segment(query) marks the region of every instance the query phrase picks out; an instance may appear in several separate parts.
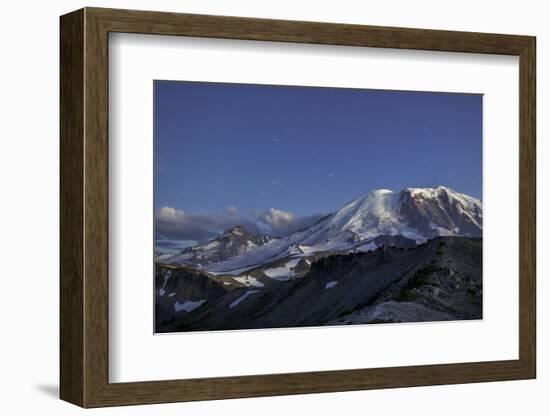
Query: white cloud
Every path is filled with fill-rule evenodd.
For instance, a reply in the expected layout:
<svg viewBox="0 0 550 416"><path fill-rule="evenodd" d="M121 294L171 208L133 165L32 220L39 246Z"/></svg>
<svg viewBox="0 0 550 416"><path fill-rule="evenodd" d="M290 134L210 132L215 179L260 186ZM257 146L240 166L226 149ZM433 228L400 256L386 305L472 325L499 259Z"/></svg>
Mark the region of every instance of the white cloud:
<svg viewBox="0 0 550 416"><path fill-rule="evenodd" d="M257 220L269 226L272 234L283 236L289 235L299 230L304 229L314 224L322 218L324 214L315 214L308 216L297 216L293 213L284 211L275 208L271 208L257 215Z"/></svg>
<svg viewBox="0 0 550 416"><path fill-rule="evenodd" d="M236 207L229 207L226 213L221 214L213 213L200 214L190 213L171 207L162 207L158 212L156 218L156 228L157 238L160 236L165 239L174 239L204 241L216 236L224 231L237 225L241 225L251 232L258 232L259 228L257 224L238 215L238 211Z"/></svg>
<svg viewBox="0 0 550 416"><path fill-rule="evenodd" d="M246 217L240 214L237 207L229 206L224 213L190 213L171 207L165 207L159 208L156 218L156 240L190 240L204 242L213 238L234 226L240 225L246 228L249 232L281 236L287 236L296 231L307 228L317 222L324 215L320 214L314 214L310 216L298 216L290 212L272 208L250 217Z"/></svg>
<svg viewBox="0 0 550 416"><path fill-rule="evenodd" d="M162 207L159 212L158 218L161 220L170 221L177 221L183 219L185 215L184 211L178 210L174 208L170 207Z"/></svg>
<svg viewBox="0 0 550 416"><path fill-rule="evenodd" d="M261 215L260 219L274 228L278 228L287 226L295 221L295 217L292 213L273 208L266 211Z"/></svg>

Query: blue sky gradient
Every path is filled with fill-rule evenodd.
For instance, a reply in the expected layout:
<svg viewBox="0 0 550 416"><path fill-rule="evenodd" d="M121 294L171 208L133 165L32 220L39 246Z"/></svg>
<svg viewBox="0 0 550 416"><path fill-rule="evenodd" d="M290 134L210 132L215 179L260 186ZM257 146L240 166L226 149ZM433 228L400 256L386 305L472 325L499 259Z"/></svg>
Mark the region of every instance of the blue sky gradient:
<svg viewBox="0 0 550 416"><path fill-rule="evenodd" d="M482 193L482 95L399 91L189 82L155 81L155 208L170 207L189 213L227 213L228 208L244 218L252 218L259 212L274 208L302 216L335 211L354 198L376 188L388 188L398 191L406 187L429 187L443 185L481 199Z"/></svg>

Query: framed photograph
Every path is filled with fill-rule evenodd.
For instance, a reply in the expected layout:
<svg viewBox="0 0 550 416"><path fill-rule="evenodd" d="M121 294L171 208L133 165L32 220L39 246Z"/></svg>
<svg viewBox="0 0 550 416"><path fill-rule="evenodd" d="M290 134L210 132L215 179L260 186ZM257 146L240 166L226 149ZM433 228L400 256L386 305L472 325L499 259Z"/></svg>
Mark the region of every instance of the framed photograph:
<svg viewBox="0 0 550 416"><path fill-rule="evenodd" d="M91 8L84 8L61 17L61 398L83 407L92 407L525 379L536 378L535 287L535 106L535 37Z"/></svg>

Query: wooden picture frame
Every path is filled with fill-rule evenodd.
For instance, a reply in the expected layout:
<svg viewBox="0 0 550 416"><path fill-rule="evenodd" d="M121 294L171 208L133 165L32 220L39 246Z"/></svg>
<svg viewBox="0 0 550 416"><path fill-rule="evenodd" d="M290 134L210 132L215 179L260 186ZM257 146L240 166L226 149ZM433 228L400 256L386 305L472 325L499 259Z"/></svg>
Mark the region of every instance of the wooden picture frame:
<svg viewBox="0 0 550 416"><path fill-rule="evenodd" d="M86 8L61 16L61 92L61 153L60 340L60 395L62 399L83 407L93 407L327 392L536 378L535 273L536 232L535 69L535 37L525 36L445 31L245 18L92 8ZM520 177L519 360L514 360L281 374L123 383L110 383L108 377L108 67L108 35L115 32L304 43L509 55L519 56L520 76L520 144Z"/></svg>

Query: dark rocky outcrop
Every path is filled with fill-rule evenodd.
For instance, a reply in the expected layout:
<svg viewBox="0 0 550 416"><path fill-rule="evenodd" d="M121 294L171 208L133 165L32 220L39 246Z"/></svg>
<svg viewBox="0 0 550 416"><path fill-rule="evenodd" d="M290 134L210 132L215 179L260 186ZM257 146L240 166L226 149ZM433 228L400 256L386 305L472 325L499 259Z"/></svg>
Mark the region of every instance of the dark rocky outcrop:
<svg viewBox="0 0 550 416"><path fill-rule="evenodd" d="M186 267L157 264L155 268L155 321L157 326L174 320L181 317L190 311L210 301L226 294L229 289L224 285L206 274Z"/></svg>

